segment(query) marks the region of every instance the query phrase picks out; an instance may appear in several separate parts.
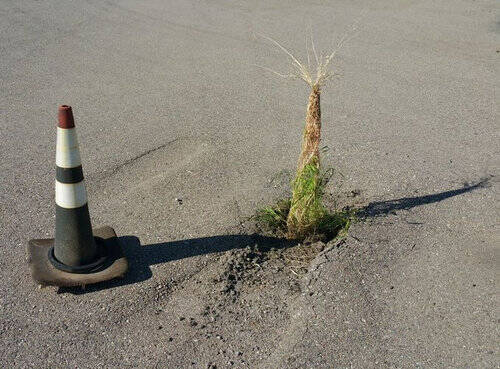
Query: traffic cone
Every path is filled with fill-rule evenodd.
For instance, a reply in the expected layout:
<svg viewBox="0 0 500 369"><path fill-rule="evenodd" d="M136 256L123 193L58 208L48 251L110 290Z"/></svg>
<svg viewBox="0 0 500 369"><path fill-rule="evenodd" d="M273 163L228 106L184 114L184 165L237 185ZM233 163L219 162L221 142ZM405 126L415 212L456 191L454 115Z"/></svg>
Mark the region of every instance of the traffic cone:
<svg viewBox="0 0 500 369"><path fill-rule="evenodd" d="M59 107L58 117L56 155L56 181L55 186L56 220L55 239L39 239L29 241L28 248L29 262L33 277L40 285L73 286L91 284L122 276L126 273L128 266L127 260L123 255L119 241L112 227L103 227L92 230L82 168L74 121L71 106L63 105Z"/></svg>

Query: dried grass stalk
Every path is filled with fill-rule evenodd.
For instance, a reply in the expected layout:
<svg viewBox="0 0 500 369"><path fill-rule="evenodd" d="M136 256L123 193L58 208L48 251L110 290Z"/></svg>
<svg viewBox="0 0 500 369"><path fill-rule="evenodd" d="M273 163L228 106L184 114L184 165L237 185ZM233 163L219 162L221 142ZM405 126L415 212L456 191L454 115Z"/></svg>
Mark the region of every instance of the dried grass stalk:
<svg viewBox="0 0 500 369"><path fill-rule="evenodd" d="M306 121L303 136L301 152L299 157L297 169L298 172L302 171L307 164L314 160L319 168L320 163L319 159L321 134L321 120L320 97L320 90L319 86L314 86L310 92L308 106L307 105Z"/></svg>
<svg viewBox="0 0 500 369"><path fill-rule="evenodd" d="M320 176L320 153L321 127L320 90L319 86L315 85L311 90L307 108L305 128L303 134L301 151L298 162L296 176L292 184L292 194L291 205L287 220L287 237L291 239L302 238L315 231L316 226L325 213L321 200L323 193Z"/></svg>

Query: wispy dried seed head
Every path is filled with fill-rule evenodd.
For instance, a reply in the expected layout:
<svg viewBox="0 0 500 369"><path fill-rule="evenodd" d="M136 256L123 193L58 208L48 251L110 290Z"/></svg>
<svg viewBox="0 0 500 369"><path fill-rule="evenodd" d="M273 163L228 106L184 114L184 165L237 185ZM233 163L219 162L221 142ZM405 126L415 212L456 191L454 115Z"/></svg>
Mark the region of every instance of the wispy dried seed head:
<svg viewBox="0 0 500 369"><path fill-rule="evenodd" d="M307 39L306 40L307 66L305 63L301 62L287 49L277 41L267 36L260 34L258 35L271 42L288 55L292 62L293 72L288 74L283 74L275 71L269 68L256 65L256 66L273 73L283 78L298 78L304 81L312 88L319 88L325 84L328 80L337 75L338 74L329 70L330 63L337 53L343 46L347 42L357 35L357 26L364 15L362 15L353 25L350 30L342 38L332 52L328 55L324 56L320 53L318 56L311 31L310 40L312 50L316 63L315 68L316 72L313 78L312 69Z"/></svg>

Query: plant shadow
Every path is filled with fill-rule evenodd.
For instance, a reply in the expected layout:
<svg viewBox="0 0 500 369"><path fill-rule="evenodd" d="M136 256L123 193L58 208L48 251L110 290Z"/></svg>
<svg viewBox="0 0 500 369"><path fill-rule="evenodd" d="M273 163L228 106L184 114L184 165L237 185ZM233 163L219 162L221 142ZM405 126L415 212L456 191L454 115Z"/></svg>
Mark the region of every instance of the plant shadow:
<svg viewBox="0 0 500 369"><path fill-rule="evenodd" d="M390 200L373 202L362 208L358 209L357 214L359 218L363 219L384 216L392 214L399 210L408 210L412 208L428 204L440 202L446 199L482 188L486 188L490 187L490 182L493 177L489 176L490 177L485 177L474 183L465 183L461 188L427 195L412 197L408 197Z"/></svg>
<svg viewBox="0 0 500 369"><path fill-rule="evenodd" d="M139 238L132 236L123 236L118 238L129 263L128 273L123 277L83 287L59 287L58 293L84 294L145 281L152 277L152 272L150 266L207 254L224 252L236 249L242 249L248 246L258 245L259 250L264 252L273 249L281 249L295 246L297 242L281 238L264 236L257 234L237 234L233 235L223 235L151 244L141 246Z"/></svg>

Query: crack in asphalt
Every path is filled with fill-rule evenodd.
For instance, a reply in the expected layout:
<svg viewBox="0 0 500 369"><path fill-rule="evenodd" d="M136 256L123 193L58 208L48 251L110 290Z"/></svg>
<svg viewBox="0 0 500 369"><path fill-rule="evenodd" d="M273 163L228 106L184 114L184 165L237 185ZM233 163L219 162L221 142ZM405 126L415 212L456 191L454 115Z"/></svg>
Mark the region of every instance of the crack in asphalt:
<svg viewBox="0 0 500 369"><path fill-rule="evenodd" d="M133 163L138 160L154 152L164 148L173 143L174 143L180 139L178 138L175 139L168 142L151 149L148 150L114 167L111 171L107 172L106 171L106 176L110 176L114 174L120 170L122 168Z"/></svg>

